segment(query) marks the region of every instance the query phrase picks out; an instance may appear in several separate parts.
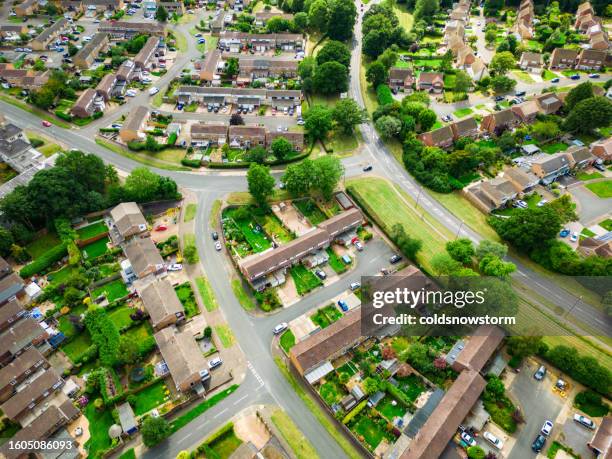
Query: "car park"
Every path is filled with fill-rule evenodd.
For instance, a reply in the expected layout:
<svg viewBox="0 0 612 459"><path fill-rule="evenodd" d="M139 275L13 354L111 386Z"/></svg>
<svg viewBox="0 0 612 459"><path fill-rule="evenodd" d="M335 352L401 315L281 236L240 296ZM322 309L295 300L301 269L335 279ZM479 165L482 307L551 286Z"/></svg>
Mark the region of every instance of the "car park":
<svg viewBox="0 0 612 459"><path fill-rule="evenodd" d="M285 322L284 322L277 325L273 328L273 333L276 335L280 334L282 332L288 328L288 324Z"/></svg>
<svg viewBox="0 0 612 459"><path fill-rule="evenodd" d="M596 426L596 424L590 419L586 417L576 413L573 417L574 421L583 426L592 430L595 430Z"/></svg>
<svg viewBox="0 0 612 459"><path fill-rule="evenodd" d="M550 436L551 432L552 432L553 424L550 420L546 420L541 429L541 434L547 437Z"/></svg>
<svg viewBox="0 0 612 459"><path fill-rule="evenodd" d="M222 365L222 360L220 357L216 357L214 358L208 362L209 368L212 369L216 368Z"/></svg>
<svg viewBox="0 0 612 459"><path fill-rule="evenodd" d="M546 437L542 435L538 435L534 441L531 447L533 451L537 453L541 451L542 451L543 448L546 442Z"/></svg>
<svg viewBox="0 0 612 459"><path fill-rule="evenodd" d="M484 438L490 443L498 449L501 450L503 447L504 442L491 433L487 431L485 431L483 435Z"/></svg>
<svg viewBox="0 0 612 459"><path fill-rule="evenodd" d="M535 373L534 376L535 379L539 381L543 380L545 376L547 371L545 366L541 365Z"/></svg>
<svg viewBox="0 0 612 459"><path fill-rule="evenodd" d="M351 292L352 291L354 291L360 288L361 286L360 282L352 282L350 285Z"/></svg>
<svg viewBox="0 0 612 459"><path fill-rule="evenodd" d="M476 444L476 440L468 433L464 431L460 435L461 440L466 443L469 447L477 445Z"/></svg>
<svg viewBox="0 0 612 459"><path fill-rule="evenodd" d="M389 261L391 264L395 264L402 260L402 258L400 255L396 254L394 254L394 255L390 257Z"/></svg>

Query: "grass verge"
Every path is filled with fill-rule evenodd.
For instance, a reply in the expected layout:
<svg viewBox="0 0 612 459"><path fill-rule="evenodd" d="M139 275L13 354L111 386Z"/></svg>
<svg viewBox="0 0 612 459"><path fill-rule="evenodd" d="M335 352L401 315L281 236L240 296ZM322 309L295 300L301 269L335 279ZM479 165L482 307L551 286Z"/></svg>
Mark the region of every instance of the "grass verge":
<svg viewBox="0 0 612 459"><path fill-rule="evenodd" d="M30 113L59 127L66 129L70 129L71 125L53 116L46 112L35 107L33 107L28 104L8 96L0 94L0 100L1 100L14 106Z"/></svg>
<svg viewBox="0 0 612 459"><path fill-rule="evenodd" d="M232 290L234 294L243 308L248 311L252 311L256 309L256 305L251 297L245 290L242 283L239 279L234 279L231 283Z"/></svg>
<svg viewBox="0 0 612 459"><path fill-rule="evenodd" d="M194 219L197 211L197 204L193 203L191 203L187 205L184 216L184 222L188 222Z"/></svg>
<svg viewBox="0 0 612 459"><path fill-rule="evenodd" d="M320 458L310 441L305 437L292 420L283 410L279 409L272 413L272 421L279 430L282 436L289 445L298 459L311 459Z"/></svg>
<svg viewBox="0 0 612 459"><path fill-rule="evenodd" d="M148 166L171 171L190 171L191 169L186 167L174 166L156 160L152 158L143 157L143 156L129 152L128 150L112 143L96 137L95 143L115 153L128 158L132 160Z"/></svg>
<svg viewBox="0 0 612 459"><path fill-rule="evenodd" d="M235 384L201 403L184 414L176 418L170 424L172 434L176 432L193 420L224 399L237 390L239 386Z"/></svg>
<svg viewBox="0 0 612 459"><path fill-rule="evenodd" d="M222 324L224 325L219 325L214 327L216 333L220 340L223 347L228 348L234 344L235 340L234 336L231 329L227 324Z"/></svg>
<svg viewBox="0 0 612 459"><path fill-rule="evenodd" d="M206 309L208 312L212 312L218 308L218 304L211 286L208 280L205 276L195 278L195 281L198 291Z"/></svg>
<svg viewBox="0 0 612 459"><path fill-rule="evenodd" d="M221 208L222 202L222 201L217 199L213 202L209 218L209 224L212 228L216 227L217 223L217 219Z"/></svg>

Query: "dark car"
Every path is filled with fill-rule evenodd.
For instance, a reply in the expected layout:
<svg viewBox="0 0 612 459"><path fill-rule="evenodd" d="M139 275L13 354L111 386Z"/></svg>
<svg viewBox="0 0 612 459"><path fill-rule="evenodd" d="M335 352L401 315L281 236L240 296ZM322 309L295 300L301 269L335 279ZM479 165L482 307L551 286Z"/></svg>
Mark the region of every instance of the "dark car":
<svg viewBox="0 0 612 459"><path fill-rule="evenodd" d="M212 232L212 234L211 235L213 240L216 241L218 240L218 233L216 232Z"/></svg>
<svg viewBox="0 0 612 459"><path fill-rule="evenodd" d="M500 95L499 96L495 96L494 99L497 103L498 102L505 100L505 97Z"/></svg>
<svg viewBox="0 0 612 459"><path fill-rule="evenodd" d="M391 264L395 264L402 260L402 257L399 255L396 254L392 256L389 261L390 261Z"/></svg>
<svg viewBox="0 0 612 459"><path fill-rule="evenodd" d="M561 80L558 78L553 78L551 81L551 83L557 83Z"/></svg>
<svg viewBox="0 0 612 459"><path fill-rule="evenodd" d="M368 172L372 170L373 168L374 167L370 164L366 165L363 169L363 172Z"/></svg>
<svg viewBox="0 0 612 459"><path fill-rule="evenodd" d="M602 164L596 163L592 166L595 168L599 170L600 171L605 172L606 169L605 168Z"/></svg>
<svg viewBox="0 0 612 459"><path fill-rule="evenodd" d="M515 96L520 97L524 96L526 95L526 91L519 91L515 93Z"/></svg>
<svg viewBox="0 0 612 459"><path fill-rule="evenodd" d="M546 442L546 437L542 435L538 435L534 441L531 447L533 451L537 453L541 451L543 448Z"/></svg>
<svg viewBox="0 0 612 459"><path fill-rule="evenodd" d="M570 79L574 80L578 80L580 79L580 75L576 74L574 74L570 76Z"/></svg>

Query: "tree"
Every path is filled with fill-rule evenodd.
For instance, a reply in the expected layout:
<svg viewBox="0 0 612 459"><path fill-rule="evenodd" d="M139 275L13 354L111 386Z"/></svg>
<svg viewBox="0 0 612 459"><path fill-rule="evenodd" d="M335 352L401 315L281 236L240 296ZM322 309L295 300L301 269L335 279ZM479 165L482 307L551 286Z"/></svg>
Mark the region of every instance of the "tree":
<svg viewBox="0 0 612 459"><path fill-rule="evenodd" d="M140 429L145 446L152 447L159 443L171 434L171 428L168 422L165 418L148 416L145 419Z"/></svg>
<svg viewBox="0 0 612 459"><path fill-rule="evenodd" d="M516 66L516 60L514 56L511 52L507 51L497 52L493 57L489 66L489 69L493 71L498 75L505 75L508 71Z"/></svg>
<svg viewBox="0 0 612 459"><path fill-rule="evenodd" d="M332 199L333 192L344 172L344 169L340 160L335 156L326 155L316 159L313 163L313 173L315 180L314 187L318 189L326 200Z"/></svg>
<svg viewBox="0 0 612 459"><path fill-rule="evenodd" d="M469 459L485 459L486 454L483 448L477 445L473 446L469 446L467 450L467 454Z"/></svg>
<svg viewBox="0 0 612 459"><path fill-rule="evenodd" d="M281 181L284 185L286 190L293 196L297 197L306 195L310 190L313 184L315 178L313 173L314 169L312 160L307 159L300 163L289 165L286 169L284 174L281 178Z"/></svg>
<svg viewBox="0 0 612 459"><path fill-rule="evenodd" d="M310 6L308 13L308 21L311 27L323 33L327 32L327 28L329 21L330 14L326 0L315 0Z"/></svg>
<svg viewBox="0 0 612 459"><path fill-rule="evenodd" d="M341 99L334 108L332 115L333 119L342 132L346 134L352 134L355 126L364 122L367 118L367 113L359 106L355 100L351 99Z"/></svg>
<svg viewBox="0 0 612 459"><path fill-rule="evenodd" d="M415 262L417 254L422 249L422 241L418 239L413 238L406 233L403 225L396 223L391 227L390 237L404 255L411 260Z"/></svg>
<svg viewBox="0 0 612 459"><path fill-rule="evenodd" d="M9 230L2 226L0 226L0 256L7 258L11 253L11 249L14 243L14 239L12 234Z"/></svg>
<svg viewBox="0 0 612 459"><path fill-rule="evenodd" d="M230 120L230 125L245 125L243 117L239 114L237 113L235 113L231 115Z"/></svg>
<svg viewBox="0 0 612 459"><path fill-rule="evenodd" d="M454 91L459 92L467 92L472 86L472 80L466 72L462 70L458 70L456 73Z"/></svg>
<svg viewBox="0 0 612 459"><path fill-rule="evenodd" d="M145 167L140 167L133 170L127 178L125 182L125 190L130 199L139 202L143 202L150 201L154 199L159 182L159 176Z"/></svg>
<svg viewBox="0 0 612 459"><path fill-rule="evenodd" d="M495 43L497 37L497 33L496 30L490 29L488 29L485 33L485 40L487 44L491 45L491 44Z"/></svg>
<svg viewBox="0 0 612 459"><path fill-rule="evenodd" d="M239 59L231 57L233 58L229 58L226 62L225 70L225 75L232 77L238 74L239 70L239 65L238 60Z"/></svg>
<svg viewBox="0 0 612 459"><path fill-rule="evenodd" d="M377 60L382 63L387 71L394 66L398 58L398 54L391 48L387 48L378 58Z"/></svg>
<svg viewBox="0 0 612 459"><path fill-rule="evenodd" d="M316 61L319 66L327 62L331 62L333 61L338 62L348 68L350 65L351 54L347 46L342 42L334 40L331 40L326 42L324 46L317 52Z"/></svg>
<svg viewBox="0 0 612 459"><path fill-rule="evenodd" d="M420 127L420 130L424 132L428 131L432 128L435 123L437 119L437 115L433 110L429 109L424 109L419 113L418 118L418 123Z"/></svg>
<svg viewBox="0 0 612 459"><path fill-rule="evenodd" d="M348 68L341 63L333 61L329 61L317 67L313 81L315 90L324 94L331 94L345 92L348 90Z"/></svg>
<svg viewBox="0 0 612 459"><path fill-rule="evenodd" d="M303 12L298 12L298 13L294 15L293 24L294 22L294 28L296 32L303 32L307 29L309 24L308 21L308 17L307 13Z"/></svg>
<svg viewBox="0 0 612 459"><path fill-rule="evenodd" d="M505 262L499 258L492 255L487 255L480 261L479 265L479 269L481 273L487 276L501 277L505 277L512 273L512 272L516 271L516 265L510 262Z"/></svg>
<svg viewBox="0 0 612 459"><path fill-rule="evenodd" d="M502 259L506 256L507 252L507 247L503 244L486 239L481 241L475 250L476 259L481 260L486 256L491 255L495 256L498 258Z"/></svg>
<svg viewBox="0 0 612 459"><path fill-rule="evenodd" d="M576 86L570 90L566 97L564 104L564 109L569 113L576 105L580 101L594 97L592 82L587 81Z"/></svg>
<svg viewBox="0 0 612 459"><path fill-rule="evenodd" d="M499 75L490 79L490 85L493 90L497 93L506 92L511 90L517 85L517 81L504 75Z"/></svg>
<svg viewBox="0 0 612 459"><path fill-rule="evenodd" d="M284 159L290 155L294 150L292 145L286 138L282 137L277 137L272 141L271 145L271 149L274 155L279 159Z"/></svg>
<svg viewBox="0 0 612 459"><path fill-rule="evenodd" d="M306 56L298 65L298 74L302 82L302 87L305 92L310 92L314 90L314 77L316 69L316 62L314 58L310 56Z"/></svg>
<svg viewBox="0 0 612 459"><path fill-rule="evenodd" d="M536 121L532 126L532 134L535 139L542 142L550 140L555 138L559 135L560 131L559 126L553 121Z"/></svg>
<svg viewBox="0 0 612 459"><path fill-rule="evenodd" d="M375 89L381 84L385 83L387 79L387 72L383 63L377 60L373 62L367 67L366 74L366 79Z"/></svg>
<svg viewBox="0 0 612 459"><path fill-rule="evenodd" d="M256 146L251 148L246 152L244 156L244 160L248 162L255 162L261 164L263 164L268 155L267 151L264 147L260 146Z"/></svg>
<svg viewBox="0 0 612 459"><path fill-rule="evenodd" d="M561 220L557 213L550 207L544 205L544 207L532 209L525 209L512 215L507 219L498 219L492 218L488 221L498 233L502 239L506 240L520 250L528 252L540 246L546 241L554 239L561 229Z"/></svg>
<svg viewBox="0 0 612 459"><path fill-rule="evenodd" d="M332 128L333 119L332 110L322 105L313 105L304 115L305 124L304 125L306 131L312 140L319 140L324 139Z"/></svg>
<svg viewBox="0 0 612 459"><path fill-rule="evenodd" d="M251 163L247 173L247 180L249 193L251 194L255 201L259 206L266 207L267 205L267 199L272 196L274 192L275 180L272 176L268 167L255 163Z"/></svg>
<svg viewBox="0 0 612 459"><path fill-rule="evenodd" d="M569 131L577 131L587 133L597 128L612 125L612 101L603 96L597 96L579 101L571 111L565 121L564 128Z"/></svg>
<svg viewBox="0 0 612 459"><path fill-rule="evenodd" d="M385 32L379 29L374 29L367 33L363 39L362 47L363 53L373 59L376 59L380 55L381 55L386 48L387 42Z"/></svg>
<svg viewBox="0 0 612 459"><path fill-rule="evenodd" d="M378 391L380 386L379 381L372 377L368 377L364 379L363 383L363 387L367 395L371 395L377 392Z"/></svg>
<svg viewBox="0 0 612 459"><path fill-rule="evenodd" d="M416 0L414 14L415 21L424 21L428 23L433 23L433 18L440 8L439 0Z"/></svg>
<svg viewBox="0 0 612 459"><path fill-rule="evenodd" d="M125 335L121 335L119 343L119 350L122 362L125 364L133 364L137 363L140 359L139 344L131 336Z"/></svg>
<svg viewBox="0 0 612 459"><path fill-rule="evenodd" d="M539 353L542 349L542 336L528 336L515 335L508 337L507 342L508 353L513 356L521 360L526 357Z"/></svg>
<svg viewBox="0 0 612 459"><path fill-rule="evenodd" d="M380 134L383 139L390 139L397 136L400 132L402 128L402 124L400 120L394 117L389 115L385 115L377 119L375 123L375 127Z"/></svg>
<svg viewBox="0 0 612 459"><path fill-rule="evenodd" d="M461 263L465 265L470 264L475 253L473 245L471 240L466 238L460 238L453 241L446 242L446 250L451 257Z"/></svg>
<svg viewBox="0 0 612 459"><path fill-rule="evenodd" d="M286 19L279 16L271 17L267 22L266 27L268 33L278 33L288 31L291 25L291 23Z"/></svg>
<svg viewBox="0 0 612 459"><path fill-rule="evenodd" d="M166 9L163 5L159 5L156 10L155 15L155 19L160 22L166 22L168 18L168 13Z"/></svg>
<svg viewBox="0 0 612 459"><path fill-rule="evenodd" d="M434 255L431 260L431 265L435 273L440 276L448 276L455 275L462 268L461 264L447 253L442 252Z"/></svg>
<svg viewBox="0 0 612 459"><path fill-rule="evenodd" d="M334 40L345 41L351 38L357 14L356 6L354 2L342 0L328 0L329 14L329 24L333 26L327 28L327 33L330 38Z"/></svg>

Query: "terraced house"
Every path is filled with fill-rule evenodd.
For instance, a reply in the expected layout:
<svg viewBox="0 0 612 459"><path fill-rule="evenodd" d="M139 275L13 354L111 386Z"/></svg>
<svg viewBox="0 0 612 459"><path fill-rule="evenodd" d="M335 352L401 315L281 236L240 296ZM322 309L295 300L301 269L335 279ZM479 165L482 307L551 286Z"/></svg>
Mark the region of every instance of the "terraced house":
<svg viewBox="0 0 612 459"><path fill-rule="evenodd" d="M96 33L88 43L75 55L73 59L76 66L82 69L89 69L102 50L106 48L109 42L108 35L105 33Z"/></svg>
<svg viewBox="0 0 612 459"><path fill-rule="evenodd" d="M60 35L63 30L67 28L68 24L68 20L65 18L61 18L41 32L40 34L31 41L31 46L33 50L42 51L46 49L48 45Z"/></svg>

